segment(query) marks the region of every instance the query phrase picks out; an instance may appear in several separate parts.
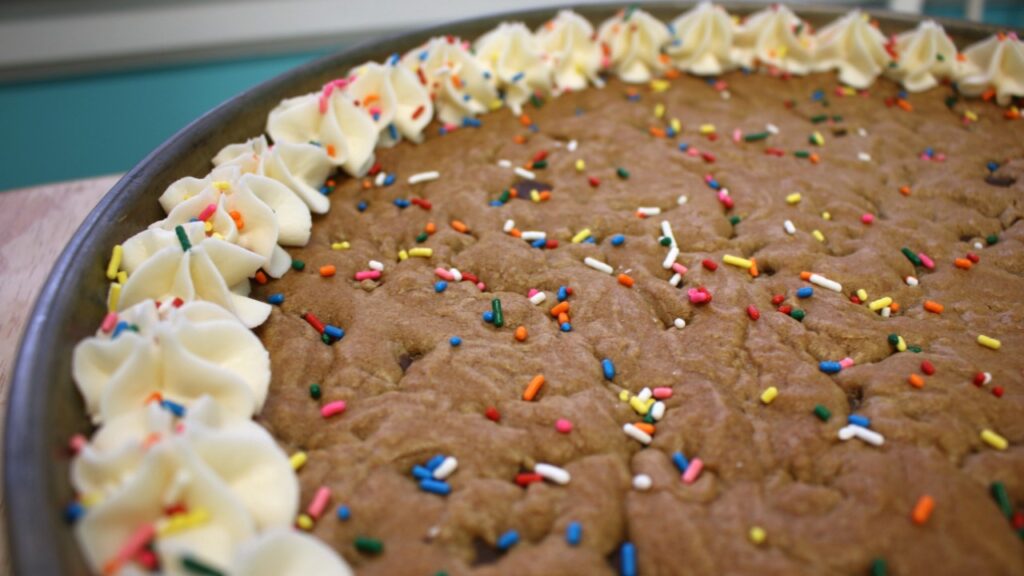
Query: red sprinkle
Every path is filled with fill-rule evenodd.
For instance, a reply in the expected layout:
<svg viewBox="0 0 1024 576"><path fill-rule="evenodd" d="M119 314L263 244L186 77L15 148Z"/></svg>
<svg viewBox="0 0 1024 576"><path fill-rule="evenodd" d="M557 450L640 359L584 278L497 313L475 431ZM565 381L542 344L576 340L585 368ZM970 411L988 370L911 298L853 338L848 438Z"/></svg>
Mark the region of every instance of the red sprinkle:
<svg viewBox="0 0 1024 576"><path fill-rule="evenodd" d="M774 295L771 300L771 303L776 306L780 305L784 301L785 297L784 295Z"/></svg>
<svg viewBox="0 0 1024 576"><path fill-rule="evenodd" d="M532 162L537 163L535 162L540 162L546 159L549 153L545 150L539 150L532 158Z"/></svg>
<svg viewBox="0 0 1024 576"><path fill-rule="evenodd" d="M516 477L515 482L520 486L525 487L530 484L543 481L543 477L539 474L535 473L519 473Z"/></svg>
<svg viewBox="0 0 1024 576"><path fill-rule="evenodd" d="M377 175L381 170L382 168L379 162L375 162L368 172L367 175L372 177Z"/></svg>
<svg viewBox="0 0 1024 576"><path fill-rule="evenodd" d="M1018 510L1015 512L1012 523L1015 530L1019 530L1024 528L1024 512Z"/></svg>
<svg viewBox="0 0 1024 576"><path fill-rule="evenodd" d="M600 184L600 180L596 177L592 176L587 179L590 185L590 186L595 188L599 186Z"/></svg>
<svg viewBox="0 0 1024 576"><path fill-rule="evenodd" d="M500 422L500 414L498 410L493 406L489 407L485 410L485 417L494 422Z"/></svg>
<svg viewBox="0 0 1024 576"><path fill-rule="evenodd" d="M935 368L933 364L928 360L924 360L921 364L921 370L927 375L933 375L935 372Z"/></svg>
<svg viewBox="0 0 1024 576"><path fill-rule="evenodd" d="M778 311L784 314L790 314L792 310L792 307L788 305L784 305L777 308Z"/></svg>
<svg viewBox="0 0 1024 576"><path fill-rule="evenodd" d="M976 254L970 252L966 254L966 258L971 261L971 262L976 264L980 261L980 257Z"/></svg>
<svg viewBox="0 0 1024 576"><path fill-rule="evenodd" d="M760 312L756 307L752 305L748 305L747 310L746 308L747 313L751 320L756 321L760 318Z"/></svg>
<svg viewBox="0 0 1024 576"><path fill-rule="evenodd" d="M414 112L412 115L412 119L415 120L425 111L425 109L424 105L420 105Z"/></svg>
<svg viewBox="0 0 1024 576"><path fill-rule="evenodd" d="M1001 386L995 386L992 390L993 395L994 395L998 398L1002 397L1004 393L1004 388Z"/></svg>
<svg viewBox="0 0 1024 576"><path fill-rule="evenodd" d="M973 384L978 387L980 387L985 383L986 375L982 372L977 372L973 379Z"/></svg>
<svg viewBox="0 0 1024 576"><path fill-rule="evenodd" d="M325 329L324 325L312 312L307 312L302 316L318 333L323 334Z"/></svg>
<svg viewBox="0 0 1024 576"><path fill-rule="evenodd" d="M702 262L703 267L708 270L713 271L717 270L718 266L715 262L709 259L704 259Z"/></svg>
<svg viewBox="0 0 1024 576"><path fill-rule="evenodd" d="M558 248L559 244L557 239L556 239L550 238L552 239L547 239L545 243L545 248L548 249L554 249Z"/></svg>
<svg viewBox="0 0 1024 576"><path fill-rule="evenodd" d="M417 198L415 197L409 200L411 203L418 206L424 210L430 211L432 207L431 202L427 200L422 198Z"/></svg>
<svg viewBox="0 0 1024 576"><path fill-rule="evenodd" d="M714 155L708 152L701 152L701 156L706 163L715 163L716 159ZM714 137L714 134L710 135ZM713 140L715 138L710 138Z"/></svg>

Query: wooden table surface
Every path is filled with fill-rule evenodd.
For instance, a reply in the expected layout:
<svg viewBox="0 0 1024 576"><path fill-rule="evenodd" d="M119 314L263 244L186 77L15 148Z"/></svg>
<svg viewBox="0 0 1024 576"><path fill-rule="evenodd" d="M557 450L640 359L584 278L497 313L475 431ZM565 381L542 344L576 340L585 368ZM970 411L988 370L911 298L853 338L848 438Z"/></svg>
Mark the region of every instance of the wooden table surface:
<svg viewBox="0 0 1024 576"><path fill-rule="evenodd" d="M40 288L48 276L55 260L85 217L120 176L107 176L30 188L0 192L0 276L3 280L0 284L0 420L6 415L10 377L23 328ZM5 521L0 515L0 574L10 574ZM0 511L6 506L0 494ZM0 443L3 437L3 427L0 425Z"/></svg>

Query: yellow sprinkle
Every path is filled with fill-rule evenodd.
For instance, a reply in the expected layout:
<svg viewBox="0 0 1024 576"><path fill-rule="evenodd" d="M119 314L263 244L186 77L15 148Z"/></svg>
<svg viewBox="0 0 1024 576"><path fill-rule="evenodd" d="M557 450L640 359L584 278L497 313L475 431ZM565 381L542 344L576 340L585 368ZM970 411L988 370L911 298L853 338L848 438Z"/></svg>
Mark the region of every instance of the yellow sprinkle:
<svg viewBox="0 0 1024 576"><path fill-rule="evenodd" d="M980 345L984 346L993 350L999 350L1001 346L1001 342L997 339L984 335L978 335L977 341Z"/></svg>
<svg viewBox="0 0 1024 576"><path fill-rule="evenodd" d="M681 123L677 118L673 118L670 122L670 126L675 133L680 133L682 129Z"/></svg>
<svg viewBox="0 0 1024 576"><path fill-rule="evenodd" d="M964 116L969 120L973 121L977 121L978 117L976 113L972 111L968 110L964 112Z"/></svg>
<svg viewBox="0 0 1024 576"><path fill-rule="evenodd" d="M409 255L407 251L405 250L400 250L398 254L399 261L404 261L408 259Z"/></svg>
<svg viewBox="0 0 1024 576"><path fill-rule="evenodd" d="M213 187L217 189L218 191L223 192L230 190L231 186L230 182L226 181L216 181L212 183Z"/></svg>
<svg viewBox="0 0 1024 576"><path fill-rule="evenodd" d="M204 231L208 233L213 231L213 222L210 220L208 220L203 223Z"/></svg>
<svg viewBox="0 0 1024 576"><path fill-rule="evenodd" d="M811 140L815 145L819 146L823 146L825 142L824 138L820 132L816 131L811 135Z"/></svg>
<svg viewBox="0 0 1024 576"><path fill-rule="evenodd" d="M893 300L891 297L885 297L874 300L867 305L871 311L878 311L892 304Z"/></svg>
<svg viewBox="0 0 1024 576"><path fill-rule="evenodd" d="M751 260L732 255L723 255L723 262L731 265L749 270L753 265Z"/></svg>
<svg viewBox="0 0 1024 576"><path fill-rule="evenodd" d="M340 242L335 242L331 244L331 249L336 251L347 250L350 248L350 243L347 241L342 241Z"/></svg>
<svg viewBox="0 0 1024 576"><path fill-rule="evenodd" d="M762 527L754 526L750 528L748 535L750 541L756 545L761 545L766 539L767 533Z"/></svg>
<svg viewBox="0 0 1024 576"><path fill-rule="evenodd" d="M898 351L903 352L907 350L907 345L905 341L902 336L898 336L898 340L897 345L896 347Z"/></svg>
<svg viewBox="0 0 1024 576"><path fill-rule="evenodd" d="M830 212L826 211L822 211L821 215L823 219L829 221L831 220L831 216Z"/></svg>
<svg viewBox="0 0 1024 576"><path fill-rule="evenodd" d="M656 401L653 397L652 398L648 398L648 399L645 403L645 405L648 411L649 411Z"/></svg>
<svg viewBox="0 0 1024 576"><path fill-rule="evenodd" d="M573 236L571 240L572 243L577 244L582 242L591 236L591 231L589 228L585 228Z"/></svg>
<svg viewBox="0 0 1024 576"><path fill-rule="evenodd" d="M222 235L220 233L216 232L214 232L211 237L217 239L222 240L224 239Z"/></svg>
<svg viewBox="0 0 1024 576"><path fill-rule="evenodd" d="M817 240L820 242L824 242L825 241L825 237L821 231L816 229L812 231L812 236Z"/></svg>
<svg viewBox="0 0 1024 576"><path fill-rule="evenodd" d="M863 302L867 301L868 295L868 294L865 289L862 288L857 290L856 294L859 299Z"/></svg>
<svg viewBox="0 0 1024 576"><path fill-rule="evenodd" d="M583 159L578 159L575 164L575 167L578 172L581 172L585 170L585 163Z"/></svg>
<svg viewBox="0 0 1024 576"><path fill-rule="evenodd" d="M117 282L121 284L125 284L128 278L128 275L126 271L123 270L118 272L117 277Z"/></svg>
<svg viewBox="0 0 1024 576"><path fill-rule="evenodd" d="M620 391L619 396L620 401L624 402L628 402L630 398L629 392L627 390L624 390Z"/></svg>
<svg viewBox="0 0 1024 576"><path fill-rule="evenodd" d="M654 114L656 118L663 118L665 114L665 107L663 103L658 103L654 109Z"/></svg>
<svg viewBox="0 0 1024 576"><path fill-rule="evenodd" d="M303 467L308 460L308 455L304 452L300 451L291 455L289 459L292 468L297 471Z"/></svg>
<svg viewBox="0 0 1024 576"><path fill-rule="evenodd" d="M408 255L411 257L419 257L428 258L432 257L433 253L433 248L416 247L418 248L413 248L408 251Z"/></svg>
<svg viewBox="0 0 1024 576"><path fill-rule="evenodd" d="M843 95L848 96L852 96L857 94L856 90L850 87L843 87L840 89Z"/></svg>
<svg viewBox="0 0 1024 576"><path fill-rule="evenodd" d="M651 89L655 92L664 92L670 87L670 83L666 80L660 79L651 80L650 85Z"/></svg>
<svg viewBox="0 0 1024 576"><path fill-rule="evenodd" d="M800 202L803 196L798 192L794 192L786 196L786 202L791 205L794 205Z"/></svg>
<svg viewBox="0 0 1024 576"><path fill-rule="evenodd" d="M300 514L297 519L296 523L299 528L303 530L308 531L313 528L313 521L311 517L306 514Z"/></svg>
<svg viewBox="0 0 1024 576"><path fill-rule="evenodd" d="M176 514L159 522L157 526L157 534L162 537L205 524L209 519L210 516L207 510L203 508L197 508L185 513Z"/></svg>
<svg viewBox="0 0 1024 576"><path fill-rule="evenodd" d="M531 199L534 203L538 203L541 201L540 198L540 193L535 189L530 191L530 195Z"/></svg>
<svg viewBox="0 0 1024 576"><path fill-rule="evenodd" d="M104 500L103 493L96 491L98 492L85 493L80 496L79 503L86 508L90 508L99 504Z"/></svg>
<svg viewBox="0 0 1024 576"><path fill-rule="evenodd" d="M788 47L784 46L780 46L777 50L777 54L780 59L784 59L786 56L788 52Z"/></svg>
<svg viewBox="0 0 1024 576"><path fill-rule="evenodd" d="M123 247L119 244L114 246L111 258L107 267L106 275L109 280L115 280L117 277L117 273L120 267L123 255Z"/></svg>
<svg viewBox="0 0 1024 576"><path fill-rule="evenodd" d="M766 405L771 404L778 395L778 390L775 386L771 386L763 391L760 397L761 402Z"/></svg>
<svg viewBox="0 0 1024 576"><path fill-rule="evenodd" d="M713 124L702 124L699 129L701 134L707 135L715 132L717 130Z"/></svg>
<svg viewBox="0 0 1024 576"><path fill-rule="evenodd" d="M649 406L645 402L641 401L638 396L633 396L629 401L630 406L640 415L644 415L649 411Z"/></svg>
<svg viewBox="0 0 1024 576"><path fill-rule="evenodd" d="M495 100L491 102L489 106L492 111L496 111L500 109L502 105L503 104L501 100Z"/></svg>
<svg viewBox="0 0 1024 576"><path fill-rule="evenodd" d="M981 439L990 446L998 450L1005 450L1008 446L1008 442L1004 437L989 429L984 429L981 433Z"/></svg>
<svg viewBox="0 0 1024 576"><path fill-rule="evenodd" d="M108 295L108 299L107 303L109 312L117 312L118 308L118 304L121 292L122 285L116 282L111 284Z"/></svg>

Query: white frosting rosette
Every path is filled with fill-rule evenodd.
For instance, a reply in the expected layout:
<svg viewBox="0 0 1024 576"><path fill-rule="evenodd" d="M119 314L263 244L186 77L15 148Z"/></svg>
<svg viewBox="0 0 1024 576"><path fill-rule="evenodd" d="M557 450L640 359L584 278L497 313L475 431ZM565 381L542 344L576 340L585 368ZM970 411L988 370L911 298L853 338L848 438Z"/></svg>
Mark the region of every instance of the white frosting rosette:
<svg viewBox="0 0 1024 576"><path fill-rule="evenodd" d="M266 129L274 143L306 143L315 142L324 148L332 162L354 176L362 176L372 165L379 132L378 128L368 111L360 105L343 89L352 79L345 78L328 83L322 91L284 100L269 113Z"/></svg>
<svg viewBox="0 0 1024 576"><path fill-rule="evenodd" d="M536 32L537 39L554 76L555 87L557 91L571 90L576 91L586 88L589 82L597 86L603 86L604 82L598 75L601 64L601 55L599 47L593 39L594 29L586 19L570 10L561 10L554 19L550 20Z"/></svg>
<svg viewBox="0 0 1024 576"><path fill-rule="evenodd" d="M109 333L102 332L79 343L74 350L72 366L73 376L94 423L99 424L138 409L156 392L163 398L187 407L204 395L209 395L229 414L247 418L258 412L265 400L270 379L269 355L258 338L229 312L208 302L190 302L177 307L169 300L158 306L153 300L146 300L120 313L117 320L130 327Z"/></svg>
<svg viewBox="0 0 1024 576"><path fill-rule="evenodd" d="M164 301L179 298L186 302L200 300L213 303L231 312L246 326L252 328L261 324L269 316L271 309L269 304L248 298L250 287L249 280L265 263L265 258L229 241L206 236L204 222L190 222L168 230L158 227L147 229L124 242L122 265L129 276L121 291L119 306L124 309L149 299Z"/></svg>
<svg viewBox="0 0 1024 576"><path fill-rule="evenodd" d="M288 458L264 429L249 420L224 419L216 402L206 397L197 401L179 423L155 402L138 410L146 413L149 428L145 436L123 439L112 449L103 452L87 444L72 463L72 481L76 490L92 502L85 516L76 524L76 533L91 567L96 571L132 563L132 550L152 540L164 574L189 574L183 563L185 557L216 569L230 568L235 549L262 529L287 527L294 519L298 506L298 483Z"/></svg>
<svg viewBox="0 0 1024 576"><path fill-rule="evenodd" d="M350 576L353 572L337 553L316 538L291 530L276 529L268 531L243 545L236 554L232 574L241 576Z"/></svg>
<svg viewBox="0 0 1024 576"><path fill-rule="evenodd" d="M328 198L319 191L335 167L322 147L307 143L297 143L281 142L272 147L267 144L266 137L262 135L242 143L227 145L213 159L214 166L232 165L237 167L243 172L268 177L287 186L296 196L304 202L312 213L322 214L328 212L330 205Z"/></svg>
<svg viewBox="0 0 1024 576"><path fill-rule="evenodd" d="M814 71L839 70L839 81L854 88L863 89L871 85L877 77L885 71L892 60L885 48L886 38L876 27L871 24L867 15L858 10L854 10L820 30L817 35Z"/></svg>
<svg viewBox="0 0 1024 576"><path fill-rule="evenodd" d="M504 91L504 101L516 115L521 113L523 104L537 91L545 95L551 93L552 87L551 71L543 60L540 47L535 37L523 23L502 23L498 27L484 35L475 42L475 53L491 73L499 88Z"/></svg>
<svg viewBox="0 0 1024 576"><path fill-rule="evenodd" d="M887 75L903 85L909 92L920 92L936 86L940 80L953 78L957 65L957 49L940 25L931 20L922 21L915 29L897 35L895 45L897 56L896 66L888 68Z"/></svg>
<svg viewBox="0 0 1024 576"><path fill-rule="evenodd" d="M732 57L733 35L733 25L730 17L724 9L708 1L704 1L675 19L671 26L673 37L666 51L677 68L698 75L716 75L735 67Z"/></svg>
<svg viewBox="0 0 1024 576"><path fill-rule="evenodd" d="M434 102L439 120L446 124L459 124L466 118L475 116L500 105L493 77L460 39L451 36L433 38L421 47L412 50L403 56L400 63L414 74L426 88Z"/></svg>
<svg viewBox="0 0 1024 576"><path fill-rule="evenodd" d="M631 8L620 12L600 25L598 33L598 40L609 59L609 64L624 82L633 83L642 83L662 74L666 67L661 58L661 49L671 40L667 26L643 10Z"/></svg>
<svg viewBox="0 0 1024 576"><path fill-rule="evenodd" d="M778 68L788 73L803 75L810 71L814 62L813 57L814 47L809 25L801 19L788 8L781 5L773 5L749 16L734 29L734 37L733 60L745 67L750 68L759 62Z"/></svg>
<svg viewBox="0 0 1024 576"><path fill-rule="evenodd" d="M353 70L349 76L352 80L345 89L350 96L369 112L379 131L378 145L390 146L396 143L403 137L414 142L423 141L423 131L433 116L433 104L426 89L407 68L397 65L397 56L384 65L370 62Z"/></svg>
<svg viewBox="0 0 1024 576"><path fill-rule="evenodd" d="M969 47L963 51L965 61L957 81L959 92L969 96L978 96L990 88L995 90L996 101L1001 105L1008 105L1014 96L1024 96L1024 43L1014 34L1000 34L992 36Z"/></svg>

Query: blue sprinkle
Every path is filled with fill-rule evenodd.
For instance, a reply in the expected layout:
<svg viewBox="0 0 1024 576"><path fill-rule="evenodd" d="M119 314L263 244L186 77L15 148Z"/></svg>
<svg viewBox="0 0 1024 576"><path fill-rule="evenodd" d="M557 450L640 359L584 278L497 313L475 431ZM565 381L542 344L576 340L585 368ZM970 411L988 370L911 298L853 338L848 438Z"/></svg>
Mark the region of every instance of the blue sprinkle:
<svg viewBox="0 0 1024 576"><path fill-rule="evenodd" d="M595 244L596 244L596 239L592 236L590 236L583 240L582 243Z"/></svg>
<svg viewBox="0 0 1024 576"><path fill-rule="evenodd" d="M580 116L584 114L584 110L580 107L576 107L574 112L576 116Z"/></svg>
<svg viewBox="0 0 1024 576"><path fill-rule="evenodd" d="M492 311L489 310L484 312L482 316L483 320L487 323L493 323L493 319L494 319Z"/></svg>
<svg viewBox="0 0 1024 576"><path fill-rule="evenodd" d="M678 146L678 150L685 152L689 149L689 145L685 142L681 142Z"/></svg>
<svg viewBox="0 0 1024 576"><path fill-rule="evenodd" d="M497 541L497 547L503 551L507 550L519 542L519 537L518 532L514 530L509 530L500 536Z"/></svg>
<svg viewBox="0 0 1024 576"><path fill-rule="evenodd" d="M177 417L184 417L186 411L185 407L181 404L168 400L161 400L161 406L165 409L169 411Z"/></svg>
<svg viewBox="0 0 1024 576"><path fill-rule="evenodd" d="M578 522L573 521L567 526L566 533L566 541L571 546L576 546L581 542L582 534L582 525Z"/></svg>
<svg viewBox="0 0 1024 576"><path fill-rule="evenodd" d="M428 468L424 466L419 465L415 465L412 470L412 474L415 478L420 480L433 478L433 472Z"/></svg>
<svg viewBox="0 0 1024 576"><path fill-rule="evenodd" d="M611 244L614 246L621 246L625 241L625 236L621 234L616 234L611 237Z"/></svg>
<svg viewBox="0 0 1024 576"><path fill-rule="evenodd" d="M384 183L385 186L390 186L394 184L396 180L396 176L392 173L390 173L385 176Z"/></svg>
<svg viewBox="0 0 1024 576"><path fill-rule="evenodd" d="M543 248L545 247L547 242L545 238L541 238L531 242L531 246L535 248Z"/></svg>
<svg viewBox="0 0 1024 576"><path fill-rule="evenodd" d="M666 129L666 135L670 138L674 138L677 134L676 130L672 127L671 126Z"/></svg>
<svg viewBox="0 0 1024 576"><path fill-rule="evenodd" d="M562 323L560 326L561 331L564 332L570 332L572 328L570 323L566 322L567 323Z"/></svg>
<svg viewBox="0 0 1024 576"><path fill-rule="evenodd" d="M925 149L925 154L930 157L934 155L934 149L931 147L929 147Z"/></svg>
<svg viewBox="0 0 1024 576"><path fill-rule="evenodd" d="M193 217L189 219L189 222L199 222L199 221L198 217Z"/></svg>
<svg viewBox="0 0 1024 576"><path fill-rule="evenodd" d="M420 52L418 56L419 60L422 61L426 61L428 57L428 52L429 51L425 50L421 52Z"/></svg>
<svg viewBox="0 0 1024 576"><path fill-rule="evenodd" d="M76 522L85 515L86 511L85 507L80 502L72 502L65 507L64 512L64 517L65 521L72 524Z"/></svg>
<svg viewBox="0 0 1024 576"><path fill-rule="evenodd" d="M275 305L279 305L283 303L285 299L283 293L276 293L269 296L267 300L269 304Z"/></svg>
<svg viewBox="0 0 1024 576"><path fill-rule="evenodd" d="M539 127L534 123L535 124L531 124L528 128L529 131L535 133L539 132Z"/></svg>
<svg viewBox="0 0 1024 576"><path fill-rule="evenodd" d="M870 419L866 417L861 415L852 414L848 416L848 423L860 426L866 428L870 428Z"/></svg>
<svg viewBox="0 0 1024 576"><path fill-rule="evenodd" d="M395 199L394 201L394 205L402 209L406 208L410 205L410 201L406 199Z"/></svg>
<svg viewBox="0 0 1024 576"><path fill-rule="evenodd" d="M440 495L448 495L451 491L450 485L446 482L433 479L421 479L419 485L421 490Z"/></svg>
<svg viewBox="0 0 1024 576"><path fill-rule="evenodd" d="M489 201L489 206L495 207L499 207L504 205L504 203L499 200L494 200L490 202Z"/></svg>
<svg viewBox="0 0 1024 576"><path fill-rule="evenodd" d="M721 187L720 183L716 180L712 178L712 179L708 180L707 183L709 187L716 191L720 189Z"/></svg>
<svg viewBox="0 0 1024 576"><path fill-rule="evenodd" d="M392 140L398 140L399 136L396 128L393 123L388 123L388 129L389 135Z"/></svg>
<svg viewBox="0 0 1024 576"><path fill-rule="evenodd" d="M637 565L635 545L630 542L624 542L620 549L620 576L637 576Z"/></svg>
<svg viewBox="0 0 1024 576"><path fill-rule="evenodd" d="M831 361L821 361L819 364L819 368L821 372L828 374L834 374L840 372L842 368L841 364L839 362Z"/></svg>
<svg viewBox="0 0 1024 576"><path fill-rule="evenodd" d="M453 347L457 347L462 344L462 339L458 336L452 336L449 341L451 346Z"/></svg>
<svg viewBox="0 0 1024 576"><path fill-rule="evenodd" d="M908 95L907 91L901 89L898 93L898 97L901 99L905 99L909 96Z"/></svg>
<svg viewBox="0 0 1024 576"><path fill-rule="evenodd" d="M489 71L485 70L482 75L484 79L488 79L488 81L491 77L491 73Z"/></svg>
<svg viewBox="0 0 1024 576"><path fill-rule="evenodd" d="M347 505L342 505L337 508L336 514L338 519L342 521L348 521L351 517L351 511Z"/></svg>
<svg viewBox="0 0 1024 576"><path fill-rule="evenodd" d="M400 58L398 53L394 53L389 57L388 62L388 64L393 66L399 63L399 58Z"/></svg>
<svg viewBox="0 0 1024 576"><path fill-rule="evenodd" d="M371 117L373 118L375 122L380 120L380 113L378 112L373 112L375 113L371 113Z"/></svg>
<svg viewBox="0 0 1024 576"><path fill-rule="evenodd" d="M437 454L428 460L425 465L428 469L432 472L437 468L444 462L445 458L444 454Z"/></svg>
<svg viewBox="0 0 1024 576"><path fill-rule="evenodd" d="M476 118L470 117L465 117L462 122L463 127L473 127L478 128L482 126L482 121Z"/></svg>
<svg viewBox="0 0 1024 576"><path fill-rule="evenodd" d="M615 368L613 363L611 359L605 358L601 362L603 374L605 379L610 381L614 380L615 374Z"/></svg>
<svg viewBox="0 0 1024 576"><path fill-rule="evenodd" d="M119 336L121 332L128 328L129 324L125 321L119 321L116 325L112 333L111 339L115 339Z"/></svg>
<svg viewBox="0 0 1024 576"><path fill-rule="evenodd" d="M813 287L805 286L798 289L796 293L797 297L803 299L811 297L813 294Z"/></svg>
<svg viewBox="0 0 1024 576"><path fill-rule="evenodd" d="M468 94L464 94L462 98L464 101L469 102L471 98L469 94L467 93Z"/></svg>
<svg viewBox="0 0 1024 576"><path fill-rule="evenodd" d="M523 72L518 72L518 73L514 75L511 79L512 84L521 80L525 77L525 73Z"/></svg>
<svg viewBox="0 0 1024 576"><path fill-rule="evenodd" d="M367 209L368 205L366 201L360 201L357 205L357 209L359 212L363 212Z"/></svg>
<svg viewBox="0 0 1024 576"><path fill-rule="evenodd" d="M674 464L681 473L685 472L689 465L689 461L683 454L680 450L672 454L672 460Z"/></svg>
<svg viewBox="0 0 1024 576"><path fill-rule="evenodd" d="M448 133L448 129L444 126L441 126L439 129L439 135L442 136L446 135Z"/></svg>
<svg viewBox="0 0 1024 576"><path fill-rule="evenodd" d="M823 90L819 89L820 90L815 90L812 94L812 100L815 101L820 101L824 99L825 95Z"/></svg>
<svg viewBox="0 0 1024 576"><path fill-rule="evenodd" d="M434 286L435 292L440 293L444 292L448 288L448 283L443 280L438 280Z"/></svg>
<svg viewBox="0 0 1024 576"><path fill-rule="evenodd" d="M327 196L332 192L331 188L326 185L323 185L319 190L319 191L322 195Z"/></svg>
<svg viewBox="0 0 1024 576"><path fill-rule="evenodd" d="M345 331L341 328L333 325L327 324L324 329L324 333L333 340L337 341L342 339L345 335Z"/></svg>
<svg viewBox="0 0 1024 576"><path fill-rule="evenodd" d="M568 289L564 286L559 286L557 293L557 298L560 303L568 298Z"/></svg>
<svg viewBox="0 0 1024 576"><path fill-rule="evenodd" d="M999 163L994 161L991 161L987 163L987 167L990 172L994 172L999 169Z"/></svg>

